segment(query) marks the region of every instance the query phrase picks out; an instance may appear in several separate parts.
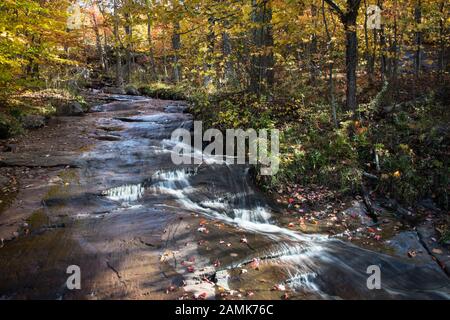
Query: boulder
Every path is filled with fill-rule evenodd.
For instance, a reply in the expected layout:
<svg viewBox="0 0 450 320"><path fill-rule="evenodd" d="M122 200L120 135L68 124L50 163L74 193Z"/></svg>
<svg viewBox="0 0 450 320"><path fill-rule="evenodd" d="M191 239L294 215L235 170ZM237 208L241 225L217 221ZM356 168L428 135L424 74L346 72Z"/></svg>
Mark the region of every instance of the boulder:
<svg viewBox="0 0 450 320"><path fill-rule="evenodd" d="M105 87L103 90L104 93L110 94L125 95L126 93L124 89L123 88L113 87Z"/></svg>
<svg viewBox="0 0 450 320"><path fill-rule="evenodd" d="M136 96L140 94L138 90L134 87L132 86L128 86L126 89L126 94L128 95L132 95Z"/></svg>
<svg viewBox="0 0 450 320"><path fill-rule="evenodd" d="M4 176L0 176L0 189L6 187L8 184L9 186L9 181L10 181L8 177Z"/></svg>
<svg viewBox="0 0 450 320"><path fill-rule="evenodd" d="M75 101L67 104L63 105L57 109L57 114L60 116L81 116L84 112L84 111L81 104L79 102Z"/></svg>
<svg viewBox="0 0 450 320"><path fill-rule="evenodd" d="M185 105L170 105L165 108L165 112L170 113L184 113L188 107Z"/></svg>
<svg viewBox="0 0 450 320"><path fill-rule="evenodd" d="M112 135L101 135L99 136L95 136L94 138L98 140L105 141L120 141L121 139L120 137Z"/></svg>
<svg viewBox="0 0 450 320"><path fill-rule="evenodd" d="M44 116L36 115L26 115L22 120L22 124L25 129L35 129L40 128L46 125L47 121L47 120Z"/></svg>

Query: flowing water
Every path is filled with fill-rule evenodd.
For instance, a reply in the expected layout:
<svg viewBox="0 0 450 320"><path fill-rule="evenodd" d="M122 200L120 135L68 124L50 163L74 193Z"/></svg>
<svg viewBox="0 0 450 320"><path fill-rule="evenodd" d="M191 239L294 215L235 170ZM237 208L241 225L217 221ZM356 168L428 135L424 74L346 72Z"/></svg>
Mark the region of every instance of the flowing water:
<svg viewBox="0 0 450 320"><path fill-rule="evenodd" d="M164 292L166 285L184 281L192 292L217 289L203 287L198 274L191 275L183 271L178 260L196 255L196 264L203 266L206 273L228 290L237 289L246 283L235 274L256 260L261 264L261 274L265 275L259 298L273 298L270 292L274 284L281 284L293 292L301 293L297 298L352 299L396 298L449 298L450 286L449 280L433 261L415 262L410 259L372 252L326 236L304 234L281 227L278 222L279 212L252 184L248 167L210 157L204 158L201 165L175 166L171 160L171 151L176 142L170 140L171 132L180 127L190 129L193 124L192 116L182 112L183 107L171 105L164 110L148 107L152 100L119 96L116 102L96 107L98 123L104 126L120 126L122 130L115 133L121 140L100 143L91 151L83 154L77 159L80 169L76 170L78 183L45 199L45 213L51 221L65 220L66 228L56 237L54 231L33 235L33 243L39 242L39 249L28 240L18 240L0 252L0 258L12 261L0 265L4 272L11 272L0 287L0 295L9 298L45 297L50 298L145 298L147 293L151 298L165 298L163 293L159 296L154 292ZM58 270L66 264L80 264L89 281L82 295L74 295L63 287L64 271ZM252 241L236 250L215 248L203 249L196 244L200 236L212 247L222 239L231 239L235 234L244 235ZM371 265L379 266L381 271L381 290L367 289L367 268ZM200 234L191 219L204 219L213 224L221 224L221 228L212 228L211 234ZM163 258L172 254L174 258L170 269L166 266ZM202 151L191 148L192 157L202 158ZM41 281L30 276L29 272L42 272ZM222 265L211 266L217 255L221 255ZM20 262L31 266L17 268ZM249 276L259 277L253 271Z"/></svg>

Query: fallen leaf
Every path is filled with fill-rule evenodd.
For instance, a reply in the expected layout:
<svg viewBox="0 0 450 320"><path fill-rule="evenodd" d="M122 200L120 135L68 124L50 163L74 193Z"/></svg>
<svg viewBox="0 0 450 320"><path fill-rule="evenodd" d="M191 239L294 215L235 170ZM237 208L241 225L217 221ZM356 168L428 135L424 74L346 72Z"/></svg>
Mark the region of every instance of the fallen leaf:
<svg viewBox="0 0 450 320"><path fill-rule="evenodd" d="M200 294L194 294L194 299L201 300L205 300L207 296L207 294L208 293L204 292Z"/></svg>
<svg viewBox="0 0 450 320"><path fill-rule="evenodd" d="M258 270L260 265L260 260L258 258L254 258L250 264L250 267L253 269Z"/></svg>
<svg viewBox="0 0 450 320"><path fill-rule="evenodd" d="M416 257L417 254L416 253L414 250L409 250L411 251L407 251L409 252L407 253L410 258L412 258Z"/></svg>
<svg viewBox="0 0 450 320"><path fill-rule="evenodd" d="M279 284L275 285L272 289L272 290L277 291L285 291L286 289L285 285L281 284Z"/></svg>
<svg viewBox="0 0 450 320"><path fill-rule="evenodd" d="M201 227L196 230L201 233L206 233L207 235L208 231L205 227Z"/></svg>

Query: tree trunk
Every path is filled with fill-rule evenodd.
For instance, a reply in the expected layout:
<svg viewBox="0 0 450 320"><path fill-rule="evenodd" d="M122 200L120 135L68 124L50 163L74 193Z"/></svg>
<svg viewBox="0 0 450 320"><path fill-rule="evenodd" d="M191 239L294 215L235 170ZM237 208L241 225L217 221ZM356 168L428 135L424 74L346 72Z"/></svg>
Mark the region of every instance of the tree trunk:
<svg viewBox="0 0 450 320"><path fill-rule="evenodd" d="M103 35L104 41L103 45L104 51L104 73L107 74L108 74L109 70L108 51L108 40L107 29L103 24ZM97 6L102 15L104 22L106 19L106 14L104 9L102 6L100 1L97 1Z"/></svg>
<svg viewBox="0 0 450 320"><path fill-rule="evenodd" d="M258 94L274 86L274 71L273 42L273 32L271 23L272 15L271 0L262 0L259 4L257 0L252 0L252 22L258 25L252 29L252 42L254 53L251 58L250 75L250 91Z"/></svg>
<svg viewBox="0 0 450 320"><path fill-rule="evenodd" d="M92 15L93 28L96 39L96 43L98 58L99 59L102 71L105 72L106 70L104 53L101 41L101 38L98 25L97 19L94 12Z"/></svg>
<svg viewBox="0 0 450 320"><path fill-rule="evenodd" d="M214 58L215 36L214 28L215 22L215 18L213 17L209 17L208 21L209 27L209 31L207 35L207 45L208 49L206 54L205 65L204 64L205 71L205 75L203 80L205 88L206 87L208 87L212 82L213 64Z"/></svg>
<svg viewBox="0 0 450 320"><path fill-rule="evenodd" d="M181 47L180 25L180 23L178 19L174 24L173 30L172 41L172 46L174 51L173 64L173 79L175 83L178 83L181 79L181 72L179 64L179 51Z"/></svg>
<svg viewBox="0 0 450 320"><path fill-rule="evenodd" d="M166 34L163 28L162 44L163 46L163 61L164 77L164 81L169 81L168 64L167 50L166 43Z"/></svg>
<svg viewBox="0 0 450 320"><path fill-rule="evenodd" d="M420 26L422 19L422 15L421 0L416 0L416 3L414 11L414 15L416 27L417 29L415 33L415 43L416 47L415 58L415 74L416 78L418 78L420 73L421 65L421 56L422 36L422 32L418 29Z"/></svg>
<svg viewBox="0 0 450 320"><path fill-rule="evenodd" d="M258 52L251 55L250 78L250 91L254 93L259 93L261 84L261 56L259 52L262 46L262 31L260 26L252 28L252 42L253 50ZM257 0L252 0L252 9L251 18L252 22L260 24L262 19L261 15L261 11L257 2Z"/></svg>
<svg viewBox="0 0 450 320"><path fill-rule="evenodd" d="M364 27L365 50L366 64L366 71L368 76L369 84L369 85L373 85L374 79L374 57L371 53L369 41L369 33L367 24L368 22L367 5L367 1L365 0L364 1L365 6Z"/></svg>
<svg viewBox="0 0 450 320"><path fill-rule="evenodd" d="M275 63L273 51L274 42L273 31L272 22L271 24L272 16L272 2L269 0L265 2L264 11L265 45L264 56L265 64L264 62L265 72L265 78L268 90L272 89L275 81L275 74L274 69Z"/></svg>
<svg viewBox="0 0 450 320"><path fill-rule="evenodd" d="M439 61L439 70L438 75L440 81L443 77L443 76L445 69L445 52L446 48L445 41L445 36L444 18L445 0L442 0L439 6L440 10L439 9L440 14L439 29L439 40L440 44Z"/></svg>
<svg viewBox="0 0 450 320"><path fill-rule="evenodd" d="M390 81L389 81L391 86L394 90L394 97L396 97L398 93L397 79L398 77L398 24L397 9L396 9L394 13L394 38L391 53L392 59L391 57L392 63L392 72ZM397 8L397 4L397 0L394 1L395 8Z"/></svg>
<svg viewBox="0 0 450 320"><path fill-rule="evenodd" d="M152 22L151 5L150 0L146 0L147 8L147 39L149 47L149 51L150 67L151 74L150 78L153 80L157 80L157 73L155 61L154 56L154 52L152 34Z"/></svg>
<svg viewBox="0 0 450 320"><path fill-rule="evenodd" d="M333 0L325 0L330 7L337 13L344 27L346 40L346 78L347 82L346 95L346 102L347 110L353 111L356 116L357 102L357 81L356 74L358 62L358 51L357 30L356 21L361 0L346 0L346 7L343 11Z"/></svg>
<svg viewBox="0 0 450 320"><path fill-rule="evenodd" d="M121 52L120 38L119 31L119 23L118 4L118 0L114 0L113 4L114 8L114 33L115 39L116 67L116 86L119 87L123 87L122 63Z"/></svg>
<svg viewBox="0 0 450 320"><path fill-rule="evenodd" d="M310 60L310 81L312 85L316 85L317 73L317 64L316 60L317 50L317 35L315 31L317 27L317 23L316 19L317 15L317 8L313 3L311 6L311 15L313 22L313 28L314 30L311 36L310 48L309 53L310 57L309 62Z"/></svg>
<svg viewBox="0 0 450 320"><path fill-rule="evenodd" d="M384 24L382 24L380 29L378 33L379 33L380 51L380 57L381 79L383 83L386 79L387 62L386 53L386 40ZM383 10L383 1L379 0L377 3L381 10Z"/></svg>
<svg viewBox="0 0 450 320"><path fill-rule="evenodd" d="M231 52L232 54L232 49L231 42L229 34L226 31L222 33L222 49L224 64L224 69L223 80L225 84L227 84L231 82L235 79L233 62L230 60Z"/></svg>
<svg viewBox="0 0 450 320"><path fill-rule="evenodd" d="M329 99L332 111L333 122L336 129L339 126L337 118L337 113L335 101L334 88L334 81L333 77L334 61L333 62L334 57L333 52L334 48L331 35L328 26L325 13L325 5L324 0L322 0L322 11L323 21L327 37L327 41L328 45L327 48L330 55L329 72L329 82L328 80L329 88Z"/></svg>
<svg viewBox="0 0 450 320"><path fill-rule="evenodd" d="M133 48L132 41L132 36L133 32L132 27L132 21L131 16L128 12L127 14L126 12L125 17L126 24L124 28L126 36L126 83L130 83L131 82L132 74L132 52Z"/></svg>
<svg viewBox="0 0 450 320"><path fill-rule="evenodd" d="M356 111L357 105L357 89L356 91L357 82L356 73L358 61L358 47L356 27L356 13L354 16L350 17L345 25L346 45L346 77L347 81L346 96L346 100L347 110Z"/></svg>

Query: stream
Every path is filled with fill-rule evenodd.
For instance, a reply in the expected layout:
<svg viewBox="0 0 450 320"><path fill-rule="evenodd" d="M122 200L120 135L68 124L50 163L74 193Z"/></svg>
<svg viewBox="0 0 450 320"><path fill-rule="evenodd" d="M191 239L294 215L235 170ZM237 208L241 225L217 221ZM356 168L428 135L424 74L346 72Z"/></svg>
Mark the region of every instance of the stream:
<svg viewBox="0 0 450 320"><path fill-rule="evenodd" d="M281 227L278 221L281 211L253 186L248 167L207 158L199 165L174 165L171 160L172 149L176 142L169 139L176 128L192 129L193 117L186 113L183 102L168 102L162 107L155 107L152 99L128 96L114 96L114 101L95 107L89 116L96 117L96 126L107 129L108 134L94 146L73 159L74 168L66 168L63 179L67 184L52 186L43 201L43 208L30 217L31 234L12 241L0 250L0 299L42 298L47 299L133 299L223 298L280 299L286 290L292 299L450 299L450 280L433 261L416 261L404 257L373 252L321 234L305 234ZM81 271L82 286L80 290L69 290L65 283L68 276L66 270L69 265L78 265ZM367 286L367 267L377 265L381 272L381 289L370 290ZM201 151L192 149L193 157L202 157Z"/></svg>

